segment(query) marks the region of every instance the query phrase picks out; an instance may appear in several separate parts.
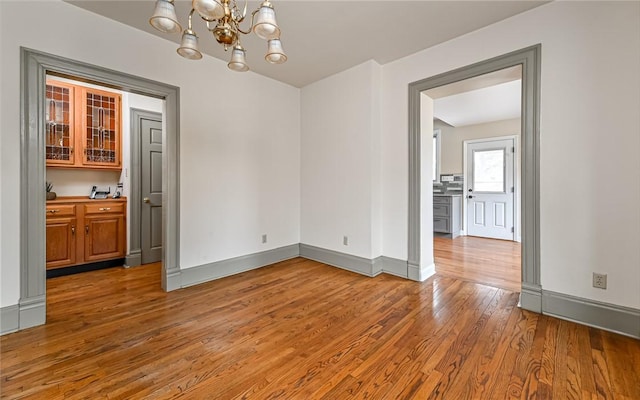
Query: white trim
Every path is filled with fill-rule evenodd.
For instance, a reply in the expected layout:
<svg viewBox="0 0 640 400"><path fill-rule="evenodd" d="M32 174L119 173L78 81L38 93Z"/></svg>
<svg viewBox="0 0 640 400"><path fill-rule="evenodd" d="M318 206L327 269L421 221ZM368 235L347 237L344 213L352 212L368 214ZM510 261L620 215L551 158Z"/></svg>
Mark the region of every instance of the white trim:
<svg viewBox="0 0 640 400"><path fill-rule="evenodd" d="M464 140L463 143L463 193L462 204L463 214L462 231L466 237L468 214L466 196L469 184L467 171L468 163L468 154L467 150L468 144L472 144L504 140L513 140L513 147L515 148L513 162L513 179L514 195L512 200L513 220L513 224L514 230L512 240L520 242L520 236L517 234L519 230L520 222L517 216L520 209L520 203L516 201L520 196L520 180L518 174L518 164L520 160L519 139L519 135L508 135L504 136Z"/></svg>
<svg viewBox="0 0 640 400"><path fill-rule="evenodd" d="M439 129L434 129L433 134L434 137L436 137L436 160L435 173L436 179L432 181L434 182L440 182L441 166L441 129L437 128Z"/></svg>

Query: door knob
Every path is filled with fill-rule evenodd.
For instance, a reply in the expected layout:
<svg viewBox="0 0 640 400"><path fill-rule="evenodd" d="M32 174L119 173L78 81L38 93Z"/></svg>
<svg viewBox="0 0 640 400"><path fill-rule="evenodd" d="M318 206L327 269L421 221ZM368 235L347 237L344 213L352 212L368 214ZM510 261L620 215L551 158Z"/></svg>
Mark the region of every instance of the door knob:
<svg viewBox="0 0 640 400"><path fill-rule="evenodd" d="M144 203L150 203L150 198L146 197L144 197L143 200Z"/></svg>

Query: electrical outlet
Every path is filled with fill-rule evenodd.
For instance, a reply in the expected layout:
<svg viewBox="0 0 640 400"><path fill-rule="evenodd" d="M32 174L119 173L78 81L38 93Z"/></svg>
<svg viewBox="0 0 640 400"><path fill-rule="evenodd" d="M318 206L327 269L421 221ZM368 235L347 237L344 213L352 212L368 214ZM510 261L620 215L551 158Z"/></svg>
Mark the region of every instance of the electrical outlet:
<svg viewBox="0 0 640 400"><path fill-rule="evenodd" d="M593 287L597 288L606 289L607 287L607 275L605 274L595 273L594 271L593 276Z"/></svg>
<svg viewBox="0 0 640 400"><path fill-rule="evenodd" d="M267 243L267 234L263 234L262 237L262 243Z"/></svg>
<svg viewBox="0 0 640 400"><path fill-rule="evenodd" d="M348 236L343 236L343 245L348 246Z"/></svg>

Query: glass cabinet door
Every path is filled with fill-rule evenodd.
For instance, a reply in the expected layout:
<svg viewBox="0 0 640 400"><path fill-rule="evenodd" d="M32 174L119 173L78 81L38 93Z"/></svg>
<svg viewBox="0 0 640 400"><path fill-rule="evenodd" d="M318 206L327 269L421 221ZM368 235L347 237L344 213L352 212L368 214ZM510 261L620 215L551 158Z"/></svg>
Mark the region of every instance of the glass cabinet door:
<svg viewBox="0 0 640 400"><path fill-rule="evenodd" d="M84 149L84 164L104 166L120 166L120 117L119 113L121 100L118 94L88 88L83 90L84 114L84 120L85 124L84 129L83 145Z"/></svg>
<svg viewBox="0 0 640 400"><path fill-rule="evenodd" d="M74 124L73 109L74 87L60 82L47 82L46 86L45 107L45 143L46 147L45 152L47 164L74 164L74 155L73 151L74 147Z"/></svg>

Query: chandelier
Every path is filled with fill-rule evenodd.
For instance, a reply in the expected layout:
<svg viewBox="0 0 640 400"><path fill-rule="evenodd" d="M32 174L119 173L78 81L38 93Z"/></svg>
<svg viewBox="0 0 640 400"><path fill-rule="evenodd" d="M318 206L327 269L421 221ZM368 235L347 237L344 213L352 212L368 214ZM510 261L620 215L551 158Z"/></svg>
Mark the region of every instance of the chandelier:
<svg viewBox="0 0 640 400"><path fill-rule="evenodd" d="M178 54L185 58L195 60L203 58L198 46L198 37L192 27L192 19L194 12L198 14L219 44L223 45L226 52L232 46L231 58L227 66L232 70L243 72L249 70L246 60L246 52L240 41L241 34L249 34L253 31L258 37L267 41L268 47L265 59L268 63L277 64L284 63L287 59L280 40L280 30L276 22L275 12L269 0L264 0L259 7L251 13L251 24L245 32L240 26L247 14L247 5L246 0L242 11L237 7L236 0L192 0L192 8L188 16L188 28L183 31L181 45L177 50ZM177 20L175 11L174 0L157 0L154 13L149 22L155 28L162 32L169 33L176 33L182 31L182 27Z"/></svg>

